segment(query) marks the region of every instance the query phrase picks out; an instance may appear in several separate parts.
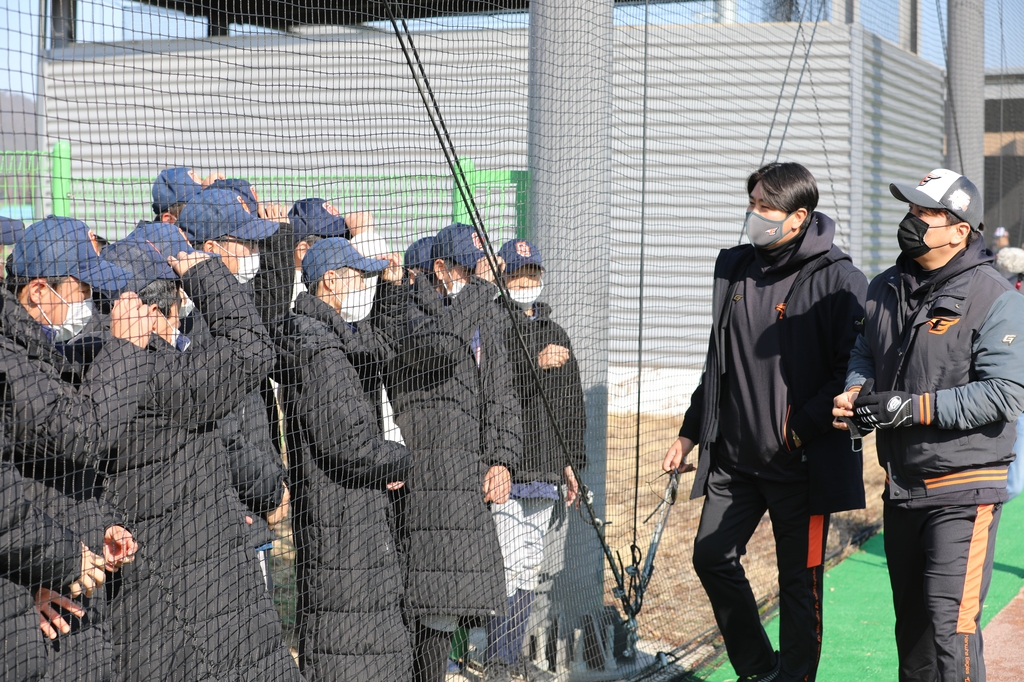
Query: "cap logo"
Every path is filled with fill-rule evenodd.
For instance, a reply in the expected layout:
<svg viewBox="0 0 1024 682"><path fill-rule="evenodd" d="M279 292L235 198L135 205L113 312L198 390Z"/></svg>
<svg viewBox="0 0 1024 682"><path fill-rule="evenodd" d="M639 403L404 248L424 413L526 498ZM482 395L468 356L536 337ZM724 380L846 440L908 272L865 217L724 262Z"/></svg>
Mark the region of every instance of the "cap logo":
<svg viewBox="0 0 1024 682"><path fill-rule="evenodd" d="M201 178L199 176L194 170L190 169L187 171L187 175L197 184L202 184Z"/></svg>
<svg viewBox="0 0 1024 682"><path fill-rule="evenodd" d="M478 234L474 230L472 237L475 248L482 251L483 247L482 243Z"/></svg>
<svg viewBox="0 0 1024 682"><path fill-rule="evenodd" d="M240 195L236 195L236 198L241 206L247 213L252 214L246 202Z"/></svg>
<svg viewBox="0 0 1024 682"><path fill-rule="evenodd" d="M947 200L949 203L951 209L962 212L967 210L971 200L970 196L963 189L958 189L950 194Z"/></svg>
<svg viewBox="0 0 1024 682"><path fill-rule="evenodd" d="M933 173L929 173L920 181L919 186L923 186L932 180L939 179L940 176Z"/></svg>
<svg viewBox="0 0 1024 682"><path fill-rule="evenodd" d="M525 258L530 258L532 254L530 246L527 242L523 241L516 242L516 252L521 256Z"/></svg>
<svg viewBox="0 0 1024 682"><path fill-rule="evenodd" d="M340 216L340 211L329 202L323 202L322 207L329 215L334 216Z"/></svg>

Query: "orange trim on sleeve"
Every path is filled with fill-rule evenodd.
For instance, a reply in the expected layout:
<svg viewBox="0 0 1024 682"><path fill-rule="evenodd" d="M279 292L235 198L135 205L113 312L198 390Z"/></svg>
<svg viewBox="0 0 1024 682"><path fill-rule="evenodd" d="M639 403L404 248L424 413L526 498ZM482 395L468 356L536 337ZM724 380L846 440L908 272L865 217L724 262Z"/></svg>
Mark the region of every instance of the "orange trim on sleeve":
<svg viewBox="0 0 1024 682"><path fill-rule="evenodd" d="M808 541L807 568L813 568L823 564L823 529L824 515L812 515L809 520Z"/></svg>
<svg viewBox="0 0 1024 682"><path fill-rule="evenodd" d="M984 566L988 549L989 532L994 512L994 504L978 505L968 556L964 582L964 589L960 604L956 633L961 634L975 634L977 630L976 620L981 609L980 596L983 579Z"/></svg>

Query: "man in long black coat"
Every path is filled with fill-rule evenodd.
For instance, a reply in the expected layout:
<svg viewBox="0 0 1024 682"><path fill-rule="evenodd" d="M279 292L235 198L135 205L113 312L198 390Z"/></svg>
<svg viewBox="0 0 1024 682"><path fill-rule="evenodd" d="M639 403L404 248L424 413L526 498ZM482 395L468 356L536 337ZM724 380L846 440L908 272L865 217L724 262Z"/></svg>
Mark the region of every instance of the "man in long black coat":
<svg viewBox="0 0 1024 682"><path fill-rule="evenodd" d="M282 641L281 625L257 563L246 521L249 512L238 499L216 422L230 412L271 371L276 354L252 301L222 259L193 253L172 261L185 293L203 316L212 339L184 353L175 334L181 298L148 297L154 280L174 281L169 271L147 277L144 302L164 319L148 347L155 366L138 418L109 455L104 497L128 519L141 545L137 561L126 570L111 605L117 668L124 680L298 680L302 678ZM219 216L239 238L256 238L275 227L242 211ZM161 257L147 242L136 244L156 265Z"/></svg>
<svg viewBox="0 0 1024 682"><path fill-rule="evenodd" d="M129 555L120 551L135 546L134 540L97 501L85 495L87 486L77 483L85 474L97 471L106 448L120 436L137 413L152 366L144 350L153 322L133 294L122 296L111 312L112 338L94 358L94 371L75 382L66 380L67 363L54 344L66 342L91 317L90 287L113 292L125 286L127 272L97 257L86 224L52 216L29 227L12 257L12 272L0 304L0 363L4 400L4 456L25 477L8 485L19 490L23 501L46 515L56 527L79 538L78 544L107 555L107 568L116 569ZM47 652L49 673L62 679L104 680L110 677L109 642L102 619L105 604L98 594L96 603L70 604L66 580L53 581L52 575L34 587L44 630L54 641ZM8 566L8 575L25 577L27 572ZM25 556L9 560L16 564L29 559Z"/></svg>
<svg viewBox="0 0 1024 682"><path fill-rule="evenodd" d="M465 618L486 618L505 611L506 603L502 558L494 524L486 505L490 502L503 503L509 498L511 478L521 455L520 409L514 392L502 328L491 313L498 287L473 273L485 274L493 281L480 241L471 226L456 224L439 231L433 246L433 277L417 277L393 336L400 350L394 390L389 389L397 423L414 459L406 484L408 489L404 528L408 549L407 614L417 620L414 679L433 682L444 678L451 632Z"/></svg>
<svg viewBox="0 0 1024 682"><path fill-rule="evenodd" d="M842 388L850 352L863 324L866 278L834 243L835 223L817 210L818 189L808 169L792 162L768 164L748 176L747 233L752 243L721 251L715 265L711 337L702 381L694 392L677 438L662 463L666 471L681 467L697 442L700 446L691 498L706 496L693 551L693 565L709 597L731 662L741 678L753 682L815 680L821 650L824 556L830 513L864 507L861 453L853 450L848 437L831 428L831 398ZM776 541L780 591L780 652L775 652L763 628L754 597L740 562L747 542L767 509Z"/></svg>
<svg viewBox="0 0 1024 682"><path fill-rule="evenodd" d="M382 368L388 352L380 337L377 319L369 319L375 287L363 278L373 279L390 264L385 260L363 258L343 237L318 240L303 258L303 274L310 293L299 293L293 313L278 326L283 398L288 424L289 464L294 493L293 522L298 555L296 568L299 592L300 665L308 680L337 681L409 680L412 672L412 647L400 608L403 591L402 567L394 535L394 522L387 491L403 482L411 459L406 447L383 437L373 392L366 392L361 376L370 368ZM387 272L400 280L401 271L396 262Z"/></svg>

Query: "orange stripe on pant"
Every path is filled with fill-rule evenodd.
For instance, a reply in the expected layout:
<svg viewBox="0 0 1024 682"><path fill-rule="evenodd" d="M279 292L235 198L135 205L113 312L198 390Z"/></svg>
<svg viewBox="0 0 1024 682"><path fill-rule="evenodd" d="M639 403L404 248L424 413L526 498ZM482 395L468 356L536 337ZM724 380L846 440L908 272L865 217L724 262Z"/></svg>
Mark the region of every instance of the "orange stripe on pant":
<svg viewBox="0 0 1024 682"><path fill-rule="evenodd" d="M963 595L961 599L956 632L960 634L976 634L976 619L980 610L980 597L984 568L989 542L989 531L993 516L994 504L978 505L970 547L969 548Z"/></svg>
<svg viewBox="0 0 1024 682"><path fill-rule="evenodd" d="M807 568L813 568L822 565L823 561L823 515L812 515L809 520L808 541Z"/></svg>

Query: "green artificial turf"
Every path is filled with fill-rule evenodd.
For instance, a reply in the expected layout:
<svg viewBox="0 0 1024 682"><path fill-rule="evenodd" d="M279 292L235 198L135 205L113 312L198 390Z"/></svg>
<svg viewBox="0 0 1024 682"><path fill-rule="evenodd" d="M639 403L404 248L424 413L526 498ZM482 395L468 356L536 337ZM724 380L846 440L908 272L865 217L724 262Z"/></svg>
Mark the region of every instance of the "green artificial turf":
<svg viewBox="0 0 1024 682"><path fill-rule="evenodd" d="M893 635L894 617L882 538L880 533L864 544L862 549L825 573L824 635L820 668L817 676L819 680L844 680L869 679L881 682L897 682L897 658ZM1024 586L1024 495L1004 506L999 527L992 580L981 622L986 625ZM737 677L731 665L723 658L722 665L705 676L707 682L734 682ZM778 617L765 624L772 643L778 647Z"/></svg>

